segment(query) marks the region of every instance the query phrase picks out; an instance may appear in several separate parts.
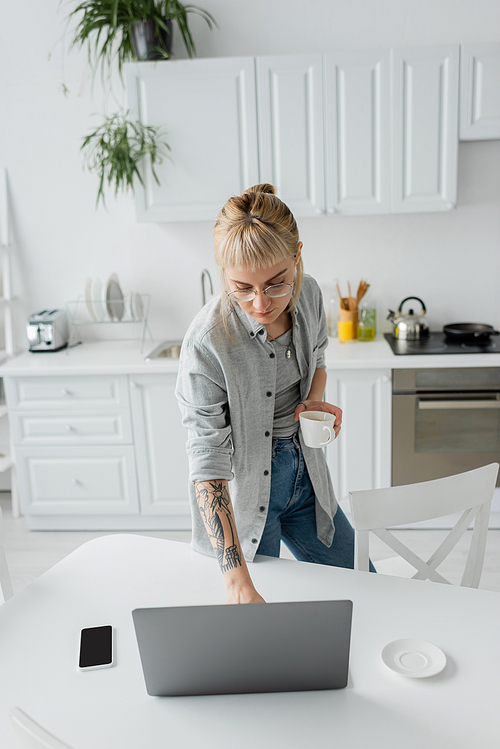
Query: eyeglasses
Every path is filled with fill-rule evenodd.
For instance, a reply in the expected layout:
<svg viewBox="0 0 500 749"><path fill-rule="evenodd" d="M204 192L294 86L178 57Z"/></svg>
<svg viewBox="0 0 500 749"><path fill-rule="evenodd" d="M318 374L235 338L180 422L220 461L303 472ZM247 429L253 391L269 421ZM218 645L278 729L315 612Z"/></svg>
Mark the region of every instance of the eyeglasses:
<svg viewBox="0 0 500 749"><path fill-rule="evenodd" d="M264 294L271 298L277 298L287 296L293 288L293 284L281 283L280 284L272 285L263 290ZM238 301L245 302L251 301L256 297L258 292L251 290L236 290L227 293L227 296L233 298Z"/></svg>

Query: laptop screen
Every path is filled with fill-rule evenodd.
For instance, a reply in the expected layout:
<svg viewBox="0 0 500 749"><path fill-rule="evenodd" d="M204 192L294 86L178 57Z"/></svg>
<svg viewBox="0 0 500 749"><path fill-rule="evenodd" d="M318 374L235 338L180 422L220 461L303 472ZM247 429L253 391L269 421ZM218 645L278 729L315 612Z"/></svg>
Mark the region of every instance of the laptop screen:
<svg viewBox="0 0 500 749"><path fill-rule="evenodd" d="M148 695L159 696L242 693L344 688L347 684L352 613L352 602L348 600L152 608L135 609L132 613Z"/></svg>

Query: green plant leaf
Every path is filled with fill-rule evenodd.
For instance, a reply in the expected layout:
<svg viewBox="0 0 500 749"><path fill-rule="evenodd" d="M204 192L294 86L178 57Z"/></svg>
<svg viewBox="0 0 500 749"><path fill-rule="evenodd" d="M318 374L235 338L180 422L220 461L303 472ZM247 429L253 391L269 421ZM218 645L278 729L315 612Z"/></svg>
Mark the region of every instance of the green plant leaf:
<svg viewBox="0 0 500 749"><path fill-rule="evenodd" d="M139 167L144 158L149 157L153 175L156 182L160 184L154 166L162 163L164 157L170 158L169 153L171 149L161 133L161 127L147 126L138 121L134 122L128 119L129 111L120 111L109 117L105 118L103 123L83 138L81 149L84 153L86 165L89 171L97 173L99 180L99 185L96 204L98 206L101 199L105 206L104 191L105 181L114 191L116 196L120 190L125 191L129 188L134 194L134 183L137 179L144 187L144 182Z"/></svg>
<svg viewBox="0 0 500 749"><path fill-rule="evenodd" d="M68 20L73 19L78 21L73 33L72 46L80 47L87 46L88 58L94 73L99 66L109 71L113 60L116 55L121 76L123 63L135 59L130 38L131 27L134 22L152 19L156 29L161 28L167 30L165 20L171 20L177 24L189 56L193 57L196 53L194 41L189 28L188 13L197 14L205 20L210 30L218 26L212 15L198 6L190 4L185 5L177 0L83 0L68 14Z"/></svg>

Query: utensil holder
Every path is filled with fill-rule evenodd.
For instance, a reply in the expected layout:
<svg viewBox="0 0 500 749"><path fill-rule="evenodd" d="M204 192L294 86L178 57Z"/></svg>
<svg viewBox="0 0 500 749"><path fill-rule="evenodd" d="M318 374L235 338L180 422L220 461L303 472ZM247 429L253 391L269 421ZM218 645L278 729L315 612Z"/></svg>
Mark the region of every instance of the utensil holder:
<svg viewBox="0 0 500 749"><path fill-rule="evenodd" d="M357 337L357 330L358 312L357 308L354 310L347 310L340 308L340 319L338 323L338 330L339 340L342 342L358 338Z"/></svg>

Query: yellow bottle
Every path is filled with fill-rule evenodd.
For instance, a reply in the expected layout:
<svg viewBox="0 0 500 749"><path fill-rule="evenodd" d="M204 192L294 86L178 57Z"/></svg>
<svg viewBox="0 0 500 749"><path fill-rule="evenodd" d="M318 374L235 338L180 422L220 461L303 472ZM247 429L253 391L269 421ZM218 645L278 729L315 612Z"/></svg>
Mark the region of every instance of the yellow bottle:
<svg viewBox="0 0 500 749"><path fill-rule="evenodd" d="M353 339L353 332L354 326L352 320L346 321L340 320L338 323L338 331L339 341L344 342Z"/></svg>

